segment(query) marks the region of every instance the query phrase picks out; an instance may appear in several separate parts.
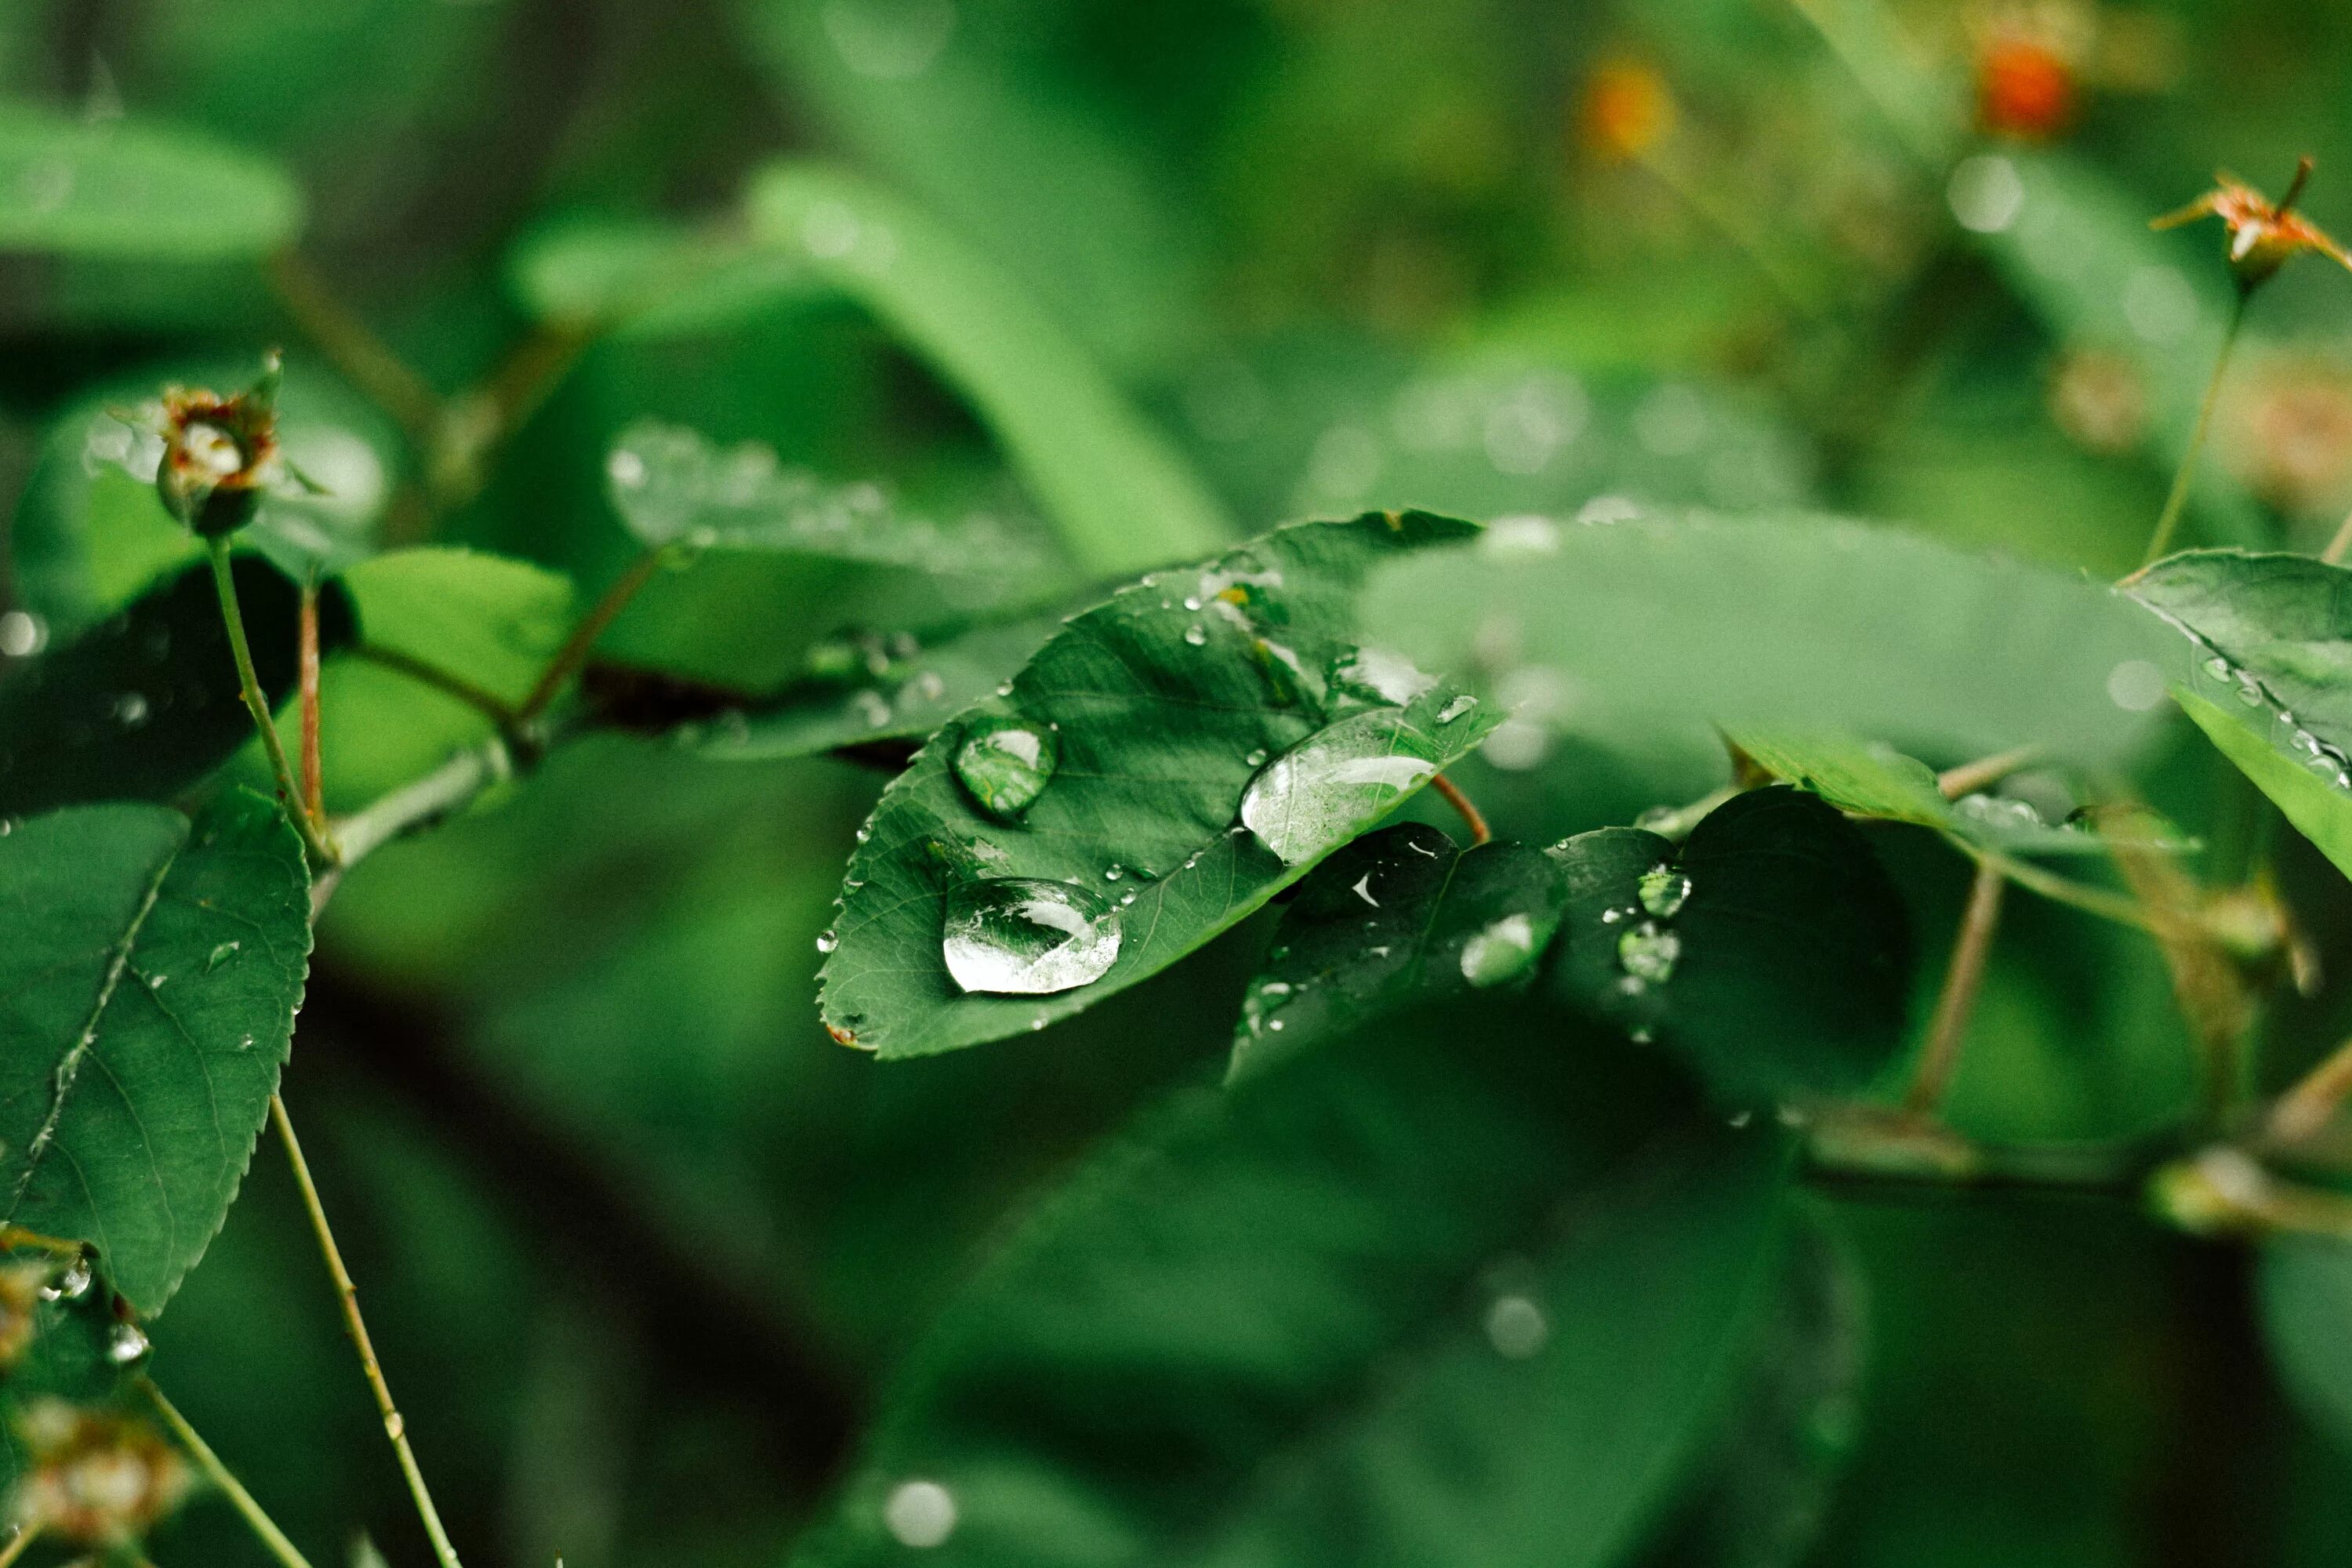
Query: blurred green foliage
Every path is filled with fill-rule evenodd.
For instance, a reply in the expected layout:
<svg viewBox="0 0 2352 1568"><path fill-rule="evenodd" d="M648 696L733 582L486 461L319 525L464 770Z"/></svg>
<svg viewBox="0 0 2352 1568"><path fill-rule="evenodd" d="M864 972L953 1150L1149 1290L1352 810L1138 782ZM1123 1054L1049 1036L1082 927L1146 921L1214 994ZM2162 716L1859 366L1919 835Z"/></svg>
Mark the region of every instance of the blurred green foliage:
<svg viewBox="0 0 2352 1568"><path fill-rule="evenodd" d="M234 384L263 346L286 346L288 450L330 482L329 532L450 552L379 557L348 578L370 639L478 668L506 704L635 549L607 464L625 430L656 420L887 494L908 516L988 520L1051 556L981 591L899 560L750 556L656 579L600 645L617 665L762 700L732 763L625 733L582 740L462 817L355 868L328 912L288 1083L419 1452L471 1562L777 1563L815 1521L890 1386L954 1411L989 1390L955 1345L991 1328L1066 1395L1087 1350L1053 1270L1093 1214L1021 1217L1110 1130L1222 1067L1271 915L1082 1016L976 1050L882 1065L828 1042L814 1005L818 936L882 774L835 754L872 678L935 704L866 730L908 736L1010 674L1088 589L1298 518L1395 507L1572 525L1624 508L1848 511L1909 524L1942 544L1862 536L1832 629L1754 677L1793 689L1916 631L1966 694L1936 713L1891 679L1864 727L1948 767L2021 712L2200 837L2198 869L2225 882L2263 859L2323 969L2352 963L2352 896L2179 720L2152 738L2096 684L2147 628L2024 613L2134 565L2195 411L2230 295L2217 235L2144 231L2228 165L2273 190L2312 152L2311 217L2352 231L2352 5L2274 0L1957 6L1876 0L1213 0L1179 7L1075 0L0 0L0 490L10 509L0 671L108 616L194 557L146 489L87 456L94 415L175 381ZM1814 1191L1778 1307L1661 1285L1661 1312L1735 1314L1786 1379L1719 1394L1759 1451L1845 1476L1811 1494L1713 1462L1697 1497L1635 1509L1603 1542L1666 1561L1927 1565L2329 1564L2351 1552L2345 1270L2326 1248L2248 1250L2168 1235L2110 1196L1934 1197ZM1705 795L1725 770L1654 609L1606 590L1627 530L1550 560L1406 567L1383 586L1393 621L1498 678L1488 700L1530 715L1453 772L1506 836L1538 845ZM156 1328L155 1377L320 1565L364 1530L395 1563L426 1560L280 1161L266 1147L224 1232ZM2194 1050L2155 946L2075 910L2012 895L1948 1115L1973 1137L2065 1142L2144 1134L2192 1100ZM2316 550L2352 504L2352 294L2329 267L2286 270L2253 308L2189 518L2193 542ZM466 702L348 657L326 676L329 805L357 807L490 728ZM1679 625L1735 638L1822 618L1804 545L1688 565ZM1548 1060L1448 1089L1511 1106L1521 1142L1452 1201L1530 1203L1560 1180L1527 1145L1590 1122ZM1923 939L1909 1014L1923 1026L1969 868L1922 831L1871 827ZM1986 51L2021 28L2063 64L2071 100L2026 143L1979 124ZM2352 1027L2340 987L2263 1013L2254 1078L2275 1089ZM1348 1243L1240 1187L1233 1215L1164 1214L1251 1260ZM266 1561L226 1508L201 1502L154 1540L163 1565ZM1597 689L1561 689L1475 639L1516 594L1528 640L1590 665ZM1392 1077L1345 1080L1378 1117L1460 1114L1392 1046ZM1014 604L1036 619L1001 645L952 642L978 613ZM1542 1258L1561 1301L1622 1257ZM1151 1133L1213 1165L1185 1099ZM1806 1314L1857 1322L1848 1378ZM1798 1526L1738 1510L1757 1489L1804 1501ZM1671 1317L1599 1330L1636 1363ZM1382 1314L1427 1307L1426 1282L1376 1280ZM1136 1285L1172 1317L1212 1279ZM2264 1300L2281 1323L2282 1384L2255 1317ZM1481 1521L1504 1563L1522 1520ZM1441 1384L1399 1421L1445 1421ZM1307 1562L1284 1537L1237 1561ZM1986 610L1980 576L2030 586Z"/></svg>

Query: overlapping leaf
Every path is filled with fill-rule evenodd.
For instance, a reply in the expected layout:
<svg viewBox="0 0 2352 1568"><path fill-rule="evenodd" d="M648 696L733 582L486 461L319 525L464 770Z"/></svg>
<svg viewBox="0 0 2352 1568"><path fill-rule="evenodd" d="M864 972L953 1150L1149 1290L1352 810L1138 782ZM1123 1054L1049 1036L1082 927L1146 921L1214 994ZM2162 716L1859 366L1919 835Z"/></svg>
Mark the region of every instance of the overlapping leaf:
<svg viewBox="0 0 2352 1568"><path fill-rule="evenodd" d="M1284 911L1266 964L1252 983L1235 1036L1231 1074L1237 1079L1258 1072L1327 1036L1354 1030L1381 1015L1415 1002L1520 982L1531 974L1558 927L1566 890L1562 873L1553 859L1527 846L1495 841L1463 851L1444 832L1422 824L1402 824L1360 838L1334 853L1303 881Z"/></svg>
<svg viewBox="0 0 2352 1568"><path fill-rule="evenodd" d="M1912 956L1904 902L1859 830L1820 797L1783 785L1743 793L1706 816L1682 846L1638 828L1611 828L1578 836L1555 850L1568 876L1569 901L1557 982L1573 1000L1685 1054L1723 1100L1745 1107L1808 1093L1848 1093L1864 1087L1903 1043Z"/></svg>
<svg viewBox="0 0 2352 1568"><path fill-rule="evenodd" d="M848 868L835 950L824 968L823 1016L835 1036L890 1056L924 1055L1041 1026L1170 964L1262 905L1486 734L1491 713L1399 664L1386 697L1364 694L1347 673L1362 656L1352 628L1356 589L1369 565L1471 532L1469 525L1414 513L1288 527L1203 566L1160 573L1070 621L1014 679L1010 695L982 703L935 739L885 794ZM1089 984L1055 994L1013 996L962 992L951 978L941 948L950 889L976 879L1029 879L1076 889L1118 931L1116 963ZM951 763L967 728L984 720L1013 720L1055 740L1060 760L1041 796L1013 821L982 812ZM1259 816L1293 858L1286 859L1236 820L1254 777L1280 767L1290 788L1263 792L1288 808ZM1353 784L1332 774L1357 763L1388 778Z"/></svg>
<svg viewBox="0 0 2352 1568"><path fill-rule="evenodd" d="M253 735L208 563L184 568L114 616L27 663L0 685L0 815L19 816L90 800L169 800L227 761ZM296 685L298 593L293 584L257 557L239 556L232 568L260 683L273 705L286 700ZM348 596L331 584L320 599L320 647L331 650L352 640L355 620Z"/></svg>
<svg viewBox="0 0 2352 1568"><path fill-rule="evenodd" d="M30 251L75 258L195 262L262 257L294 238L302 223L300 193L274 163L228 148L193 130L134 121L98 121L19 104L0 105L0 251Z"/></svg>
<svg viewBox="0 0 2352 1568"><path fill-rule="evenodd" d="M1776 1129L1732 1130L1690 1105L1656 1062L1482 1000L1396 1021L1221 1094L1187 1094L1079 1173L1004 1248L907 1361L835 1523L802 1560L835 1566L900 1560L910 1543L949 1564L1504 1563L1609 1564L1633 1548L1716 1431L1748 1369L1781 1265L1783 1159Z"/></svg>
<svg viewBox="0 0 2352 1568"><path fill-rule="evenodd" d="M2261 1319L2272 1356L2288 1390L2305 1412L2340 1444L2352 1449L2352 1338L2345 1331L2352 1317L2352 1245L2332 1238L2305 1237L2274 1238L2263 1247L2258 1275Z"/></svg>
<svg viewBox="0 0 2352 1568"><path fill-rule="evenodd" d="M1868 735L1944 764L2033 743L2053 761L2112 764L2145 735L2166 674L2185 664L2180 646L2111 591L2052 571L1977 557L1900 531L1797 514L1734 518L1663 512L1606 522L1530 525L1495 531L1478 544L1378 576L1366 597L1366 634L1433 668L1487 668L1499 688L1540 687L1550 706L1518 718L1604 742L1713 724Z"/></svg>
<svg viewBox="0 0 2352 1568"><path fill-rule="evenodd" d="M0 1167L9 1223L98 1246L125 1296L146 1312L159 1310L209 1243L235 1196L287 1055L310 947L309 879L300 842L274 802L232 791L194 823L163 807L120 805L72 808L26 821L0 840Z"/></svg>
<svg viewBox="0 0 2352 1568"><path fill-rule="evenodd" d="M510 258L509 278L523 304L535 317L583 330L609 330L648 340L722 330L783 303L832 293L797 256L755 243L746 235L713 227L699 228L645 218L575 220L526 237Z"/></svg>

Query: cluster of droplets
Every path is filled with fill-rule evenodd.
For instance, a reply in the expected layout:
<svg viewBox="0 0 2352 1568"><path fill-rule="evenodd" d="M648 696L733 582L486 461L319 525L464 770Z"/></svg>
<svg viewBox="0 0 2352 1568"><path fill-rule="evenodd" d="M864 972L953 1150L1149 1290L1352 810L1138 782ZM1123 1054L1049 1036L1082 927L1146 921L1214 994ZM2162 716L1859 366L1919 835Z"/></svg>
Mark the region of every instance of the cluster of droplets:
<svg viewBox="0 0 2352 1568"><path fill-rule="evenodd" d="M2200 685L2208 681L2222 689L2242 707L2268 715L2270 742L2310 772L2340 790L2352 790L2352 753L2315 734L2301 723L2253 673L2233 665L2217 652L2205 657L2197 668Z"/></svg>
<svg viewBox="0 0 2352 1568"><path fill-rule="evenodd" d="M1633 906L1605 910L1601 920L1611 926L1624 925L1616 937L1616 957L1621 973L1617 987L1627 997L1641 997L1652 988L1669 982L1683 953L1683 937L1671 924L1687 901L1693 884L1689 876L1669 863L1660 862L1641 874L1636 884L1636 900Z"/></svg>

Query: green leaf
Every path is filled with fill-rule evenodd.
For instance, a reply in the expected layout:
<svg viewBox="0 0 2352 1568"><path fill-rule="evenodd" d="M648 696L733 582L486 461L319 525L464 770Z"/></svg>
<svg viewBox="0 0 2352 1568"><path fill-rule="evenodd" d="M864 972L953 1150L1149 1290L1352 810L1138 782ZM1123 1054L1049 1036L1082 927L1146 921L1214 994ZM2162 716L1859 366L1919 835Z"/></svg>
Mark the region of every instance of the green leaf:
<svg viewBox="0 0 2352 1568"><path fill-rule="evenodd" d="M2192 691L2241 711L2285 761L2341 790L2352 787L2352 570L2289 553L2214 550L2182 552L2157 563L2126 582L2125 591L2189 638L2193 654L2188 686Z"/></svg>
<svg viewBox="0 0 2352 1568"><path fill-rule="evenodd" d="M2110 590L2044 569L1975 557L1901 531L1803 515L1733 518L1668 512L1611 522L1494 529L1476 545L1376 575L1365 597L1366 633L1432 668L1487 671L1499 689L1543 691L1543 705L1523 705L1513 723L1615 743L1642 744L1677 726L1703 732L1708 724L1868 735L1940 763L2038 743L2053 762L2116 763L2147 734L2166 672L2181 667L2180 647Z"/></svg>
<svg viewBox="0 0 2352 1568"><path fill-rule="evenodd" d="M1217 548L1233 531L1220 504L1164 440L1129 406L1075 343L988 262L926 213L854 174L823 166L790 163L772 166L756 180L748 197L755 234L802 256L836 287L861 302L971 402L1062 536L1072 557L1089 574L1122 574Z"/></svg>
<svg viewBox="0 0 2352 1568"><path fill-rule="evenodd" d="M1903 1044L1912 963L1907 917L1901 897L1859 830L1818 796L1780 785L1740 794L1706 816L1681 847L1643 829L1612 828L1574 837L1556 851L1567 873L1569 899L1559 983L1570 998L1643 1035L1654 1034L1690 1058L1723 1100L1744 1107L1807 1093L1850 1093L1866 1087Z"/></svg>
<svg viewBox="0 0 2352 1568"><path fill-rule="evenodd" d="M2343 873L2352 878L2352 798L2341 785L2296 763L2237 714L2185 688L2175 687L2174 699L2213 744L2274 804L2292 824Z"/></svg>
<svg viewBox="0 0 2352 1568"><path fill-rule="evenodd" d="M1334 853L1303 880L1284 912L1265 966L1251 984L1235 1035L1230 1077L1239 1081L1333 1034L1348 1032L1411 1002L1517 983L1531 974L1558 927L1567 889L1559 868L1540 850L1497 841L1462 851L1445 833L1423 824L1401 824L1359 839Z"/></svg>
<svg viewBox="0 0 2352 1568"><path fill-rule="evenodd" d="M2260 1314L2264 1335L2284 1384L2297 1405L2340 1445L2352 1448L2352 1246L2336 1239L2309 1237L2278 1237L2266 1241L2261 1248L2257 1277Z"/></svg>
<svg viewBox="0 0 2352 1568"><path fill-rule="evenodd" d="M278 167L183 128L121 121L94 122L20 104L0 105L0 251L24 251L74 258L197 262L262 257L293 240L301 226L303 204L299 191Z"/></svg>
<svg viewBox="0 0 2352 1568"><path fill-rule="evenodd" d="M584 329L617 331L629 338L652 340L721 331L782 303L829 295L834 291L800 259L738 234L644 218L599 217L571 220L525 237L509 258L509 278L524 308L541 320Z"/></svg>
<svg viewBox="0 0 2352 1568"><path fill-rule="evenodd" d="M949 526L898 513L880 487L868 483L830 485L808 471L780 468L772 449L753 442L721 449L689 430L646 421L624 433L606 465L613 503L632 532L650 549L680 544L695 549L801 553L953 574L1042 574L1049 566L1031 543L981 518Z"/></svg>
<svg viewBox="0 0 2352 1568"><path fill-rule="evenodd" d="M0 840L0 1179L6 1181L8 1222L98 1246L123 1294L144 1312L158 1311L205 1249L235 1197L288 1051L310 949L309 879L299 840L275 804L241 790L228 794L194 824L173 811L141 805L79 807L29 820Z"/></svg>
<svg viewBox="0 0 2352 1568"><path fill-rule="evenodd" d="M936 1542L927 1558L951 1564L1248 1563L1609 1564L1633 1547L1704 1446L1743 1376L1782 1258L1784 1156L1775 1131L1732 1131L1685 1105L1655 1064L1485 1001L1384 1026L1342 1049L1314 1053L1223 1094L1185 1094L1086 1167L1003 1247L906 1361L832 1531L803 1560L835 1565L904 1560L906 1543Z"/></svg>
<svg viewBox="0 0 2352 1568"><path fill-rule="evenodd" d="M1848 815L1927 826L2007 854L2102 854L2117 841L2110 837L2046 822L2028 800L1979 793L1948 801L1932 769L1892 748L1843 736L1738 730L1727 737L1758 765L1775 777L1815 793ZM2153 838L2138 841L2150 847L2185 848L2184 839Z"/></svg>
<svg viewBox="0 0 2352 1568"><path fill-rule="evenodd" d="M0 685L0 815L18 816L82 801L171 799L226 763L252 735L208 563L184 569L116 615L28 662ZM299 591L262 559L239 555L233 569L258 679L273 705L285 701L296 687ZM320 597L321 650L345 646L355 633L349 596L331 583Z"/></svg>
<svg viewBox="0 0 2352 1568"><path fill-rule="evenodd" d="M1677 1505L1669 1529L1639 1560L1643 1568L1687 1563L1713 1568L1791 1568L1810 1554L1858 1435L1868 1311L1866 1281L1819 1223L1804 1226L1784 1266L1777 1297L1732 1417L1697 1481Z"/></svg>
<svg viewBox="0 0 2352 1568"><path fill-rule="evenodd" d="M1054 734L1059 770L1035 804L1013 823L983 814L950 765L960 731L950 725L886 792L848 868L836 948L824 970L823 1016L835 1035L892 1058L929 1054L1043 1026L1164 968L1244 917L1478 742L1493 721L1438 684L1402 668L1380 673L1391 695L1368 694L1352 631L1355 590L1370 564L1465 534L1469 525L1414 513L1287 527L1202 566L1160 573L1069 621L1013 679L1011 695L983 701L965 717L1016 717ZM941 949L949 889L974 876L1041 879L1097 894L1121 934L1115 964L1091 984L1056 994L997 995L960 991ZM1245 793L1258 778L1285 778L1304 786L1284 795L1268 786L1250 811L1297 857L1287 862L1239 824ZM1298 753L1371 780L1319 789L1296 767ZM1355 746L1347 758L1311 749L1328 746L1336 739Z"/></svg>

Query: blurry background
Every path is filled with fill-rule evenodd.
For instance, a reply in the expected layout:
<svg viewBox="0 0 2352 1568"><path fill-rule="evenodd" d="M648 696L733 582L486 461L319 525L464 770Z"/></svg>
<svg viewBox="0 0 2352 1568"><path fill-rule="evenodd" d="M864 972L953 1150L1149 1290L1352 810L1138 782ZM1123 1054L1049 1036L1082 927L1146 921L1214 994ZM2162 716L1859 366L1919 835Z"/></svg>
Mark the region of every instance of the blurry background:
<svg viewBox="0 0 2352 1568"><path fill-rule="evenodd" d="M445 394L489 377L525 342L523 420L496 460L448 485L434 533L605 580L629 552L603 496L603 457L625 423L652 414L938 504L1035 512L996 416L885 310L742 248L744 184L777 156L822 154L898 191L1004 277L1040 323L990 345L1017 378L1096 377L1172 445L1234 528L1407 502L1486 518L1644 500L1846 510L2108 577L2137 561L2207 370L2229 292L2218 230L2146 231L2226 166L2276 193L2303 152L2320 159L2305 210L2352 232L2352 5L1884 5L1863 0L0 0L0 95L187 126L289 165L312 205L299 282L326 289ZM288 1082L421 1457L471 1562L774 1563L851 1438L877 1380L1022 1196L1154 1090L1221 1056L1260 927L1041 1037L887 1069L829 1044L814 1022L813 944L879 775L836 761L714 767L646 742L574 747L505 804L369 862L338 898ZM1871 1383L1853 1468L1812 1562L1923 1565L2346 1562L2352 1462L2268 1391L2232 1258L2162 1237L2120 1208L2049 1201L1838 1208L1873 1283ZM257 268L0 260L0 494L14 513L18 603L38 608L33 543L87 531L100 603L123 596L155 563L104 529L118 495L79 464L90 405L281 342L341 442L340 482L414 538L418 458L330 369ZM224 1236L158 1328L157 1377L322 1563L364 1527L398 1563L424 1555L275 1150L266 1146ZM2184 1093L2187 1054L2152 951L2046 906L2014 903L1954 1116L1989 1136L2096 1136L2158 1122ZM2310 261L2284 272L2255 307L2190 521L2205 542L2318 543L2352 506L2352 277ZM715 678L772 682L819 639L919 614L886 574L841 572L718 605L657 594L615 632L625 651ZM1465 781L1512 834L1591 827L1707 788L1700 764L1580 742L1573 692L1538 690ZM164 1564L260 1563L225 1510L200 1505L156 1545ZM1939 951L1962 890L1958 863L1904 864L1928 951ZM2299 912L2342 952L2339 885L2289 858ZM2147 784L2191 816L2212 773L2189 746ZM2280 1023L2279 1075L2347 1021L2290 1016ZM54 628L24 609L0 626L0 674ZM801 237L820 259L859 241L820 208Z"/></svg>

